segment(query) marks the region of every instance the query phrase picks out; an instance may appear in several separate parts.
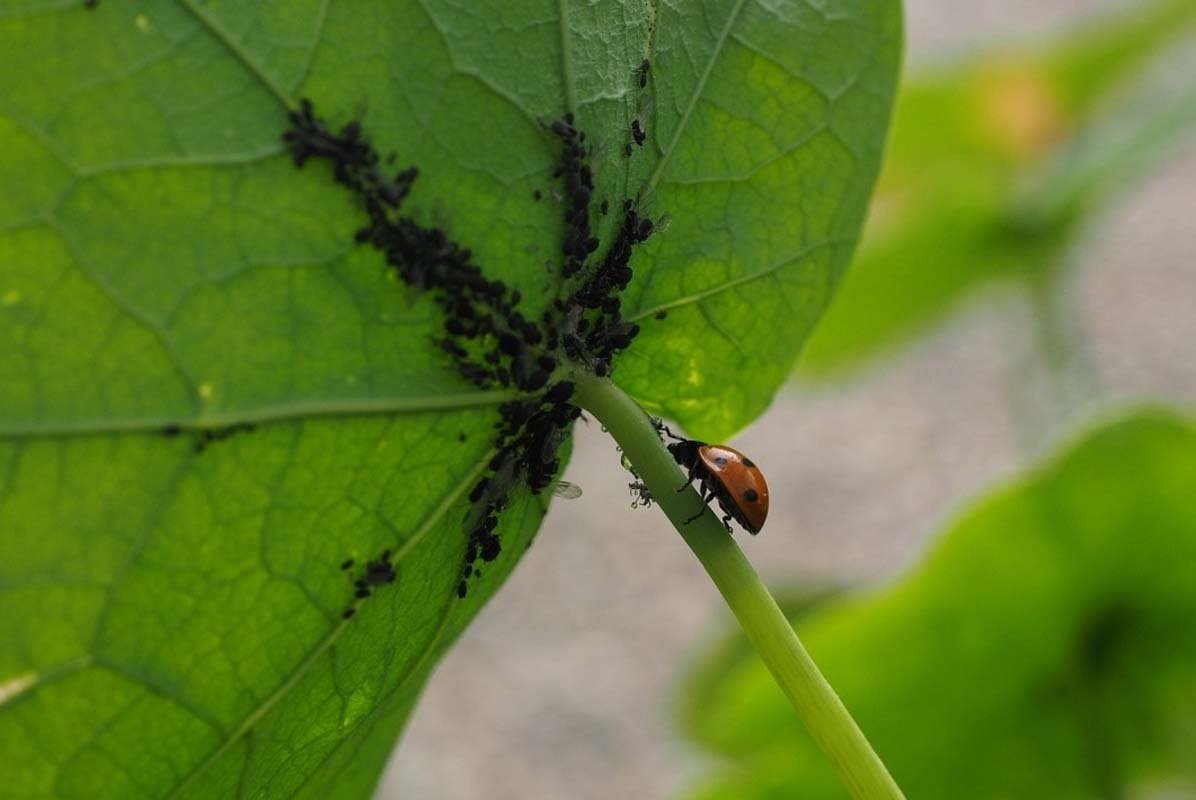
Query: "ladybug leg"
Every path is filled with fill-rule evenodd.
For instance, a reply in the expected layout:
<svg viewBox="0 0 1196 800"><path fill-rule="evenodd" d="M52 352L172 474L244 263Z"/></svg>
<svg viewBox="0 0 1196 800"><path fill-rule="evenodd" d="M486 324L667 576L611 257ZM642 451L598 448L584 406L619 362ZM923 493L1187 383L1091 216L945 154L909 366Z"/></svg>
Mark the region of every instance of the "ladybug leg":
<svg viewBox="0 0 1196 800"><path fill-rule="evenodd" d="M714 498L714 493L713 489L708 490L703 483L701 488L702 498L702 505L694 515L685 520L683 524L689 524L701 516L707 508L707 504Z"/></svg>
<svg viewBox="0 0 1196 800"><path fill-rule="evenodd" d="M690 468L688 474L687 479L676 491L679 493L683 491L693 483L696 477L698 468L698 464L696 461ZM705 492L704 487L701 491Z"/></svg>
<svg viewBox="0 0 1196 800"><path fill-rule="evenodd" d="M732 526L731 528L730 521L732 518L730 514L728 514L722 517L722 522L728 533L733 533Z"/></svg>
<svg viewBox="0 0 1196 800"><path fill-rule="evenodd" d="M663 434L677 441L687 441L684 437L680 437L673 433L669 427L663 423L663 421L658 418L652 418L653 425L659 434Z"/></svg>

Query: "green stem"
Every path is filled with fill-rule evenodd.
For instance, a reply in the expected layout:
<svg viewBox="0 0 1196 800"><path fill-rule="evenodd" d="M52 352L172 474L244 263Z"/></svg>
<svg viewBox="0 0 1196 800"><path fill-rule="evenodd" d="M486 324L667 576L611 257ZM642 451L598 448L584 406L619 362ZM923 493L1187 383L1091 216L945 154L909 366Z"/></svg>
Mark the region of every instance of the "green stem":
<svg viewBox="0 0 1196 800"><path fill-rule="evenodd" d="M701 499L693 488L677 492L685 477L661 441L646 413L611 381L579 372L574 378L577 387L574 401L597 417L607 430L612 434L658 504L703 565L770 671L823 751L827 755L853 798L864 800L904 798L889 773L797 637L794 630L737 545L710 509L691 523L684 522L700 507Z"/></svg>

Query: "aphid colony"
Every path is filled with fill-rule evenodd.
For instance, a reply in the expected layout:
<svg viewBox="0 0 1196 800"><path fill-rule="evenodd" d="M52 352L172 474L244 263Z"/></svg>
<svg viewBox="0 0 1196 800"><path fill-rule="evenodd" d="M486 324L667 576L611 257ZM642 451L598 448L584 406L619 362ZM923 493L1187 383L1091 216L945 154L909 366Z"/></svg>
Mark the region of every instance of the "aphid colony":
<svg viewBox="0 0 1196 800"><path fill-rule="evenodd" d="M580 409L570 403L574 385L556 377L564 357L602 376L610 373L614 356L632 343L639 327L622 319L620 295L631 280L631 249L653 233L653 222L639 215L631 199L622 203L622 222L604 254L589 224L595 189L584 133L576 128L571 113L548 126L562 148L555 176L563 183L565 228L561 252L562 293L535 323L520 312L520 292L485 276L468 249L456 243L440 228L427 227L399 210L419 174L413 166L389 175L358 122L350 122L334 133L316 114L306 99L290 116L291 127L283 134L297 168L313 158L331 161L334 178L360 200L370 221L354 234L357 241L377 248L404 284L433 293L444 312L444 335L435 341L463 377L482 389L512 388L529 397L501 405L494 452L486 473L472 489L465 521L468 539L458 592L464 598L479 561L492 562L501 552L497 520L513 488L525 481L534 493L549 486L560 466L557 453ZM605 215L610 205L604 198L599 211Z"/></svg>
<svg viewBox="0 0 1196 800"><path fill-rule="evenodd" d="M378 557L367 562L363 571L354 581L355 590L354 595L356 599L355 604L346 608L342 614L343 619L350 619L356 613L356 604L372 595L373 588L394 582L398 576L394 565L391 559L391 550L384 550ZM341 569L346 571L352 569L355 564L354 559L348 559L341 564Z"/></svg>

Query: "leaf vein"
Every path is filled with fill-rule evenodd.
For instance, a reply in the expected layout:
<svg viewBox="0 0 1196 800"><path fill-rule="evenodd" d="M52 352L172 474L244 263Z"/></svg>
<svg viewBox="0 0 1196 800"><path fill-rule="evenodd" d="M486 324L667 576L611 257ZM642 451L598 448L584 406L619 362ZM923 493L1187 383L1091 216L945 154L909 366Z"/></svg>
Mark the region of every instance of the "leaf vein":
<svg viewBox="0 0 1196 800"><path fill-rule="evenodd" d="M846 244L853 240L842 238L833 238L805 248L795 254L755 272L734 278L705 290L639 310L627 318L632 321L637 321L661 312L696 303L744 284L772 276L778 271L798 261L823 248Z"/></svg>
<svg viewBox="0 0 1196 800"><path fill-rule="evenodd" d="M352 620L338 620L326 637L317 644L278 688L259 704L225 740L193 769L175 788L167 797L174 799L178 797L240 740L249 734L255 725L298 684L308 671L335 643ZM446 494L441 502L414 533L396 551L394 560L397 564L416 546L423 541L429 531L436 526L458 500L463 496L474 480L485 468L492 456L488 453L456 488Z"/></svg>
<svg viewBox="0 0 1196 800"><path fill-rule="evenodd" d="M238 41L213 17L194 0L179 0L180 4L196 19L209 30L212 35L272 94L285 109L290 110L296 108L297 104L285 89L257 62L249 51Z"/></svg>
<svg viewBox="0 0 1196 800"><path fill-rule="evenodd" d="M704 90L715 63L718 59L726 42L746 3L746 0L737 0L716 42L712 53L691 95L670 141L657 164L645 187L641 192L641 199L655 188L670 160L687 126L697 102Z"/></svg>
<svg viewBox="0 0 1196 800"><path fill-rule="evenodd" d="M15 439L131 433L160 433L164 427L178 425L182 431L199 431L220 429L242 424L260 425L309 417L367 416L463 409L496 405L523 397L514 391L475 391L466 393L354 398L330 401L293 401L246 411L213 413L182 420L175 417L163 417L116 420L66 422L50 425L25 428L0 427L0 439Z"/></svg>
<svg viewBox="0 0 1196 800"><path fill-rule="evenodd" d="M558 0L558 10L561 56L562 83L565 96L565 112L576 112L577 107L576 84L570 38L570 32L568 6L568 0Z"/></svg>

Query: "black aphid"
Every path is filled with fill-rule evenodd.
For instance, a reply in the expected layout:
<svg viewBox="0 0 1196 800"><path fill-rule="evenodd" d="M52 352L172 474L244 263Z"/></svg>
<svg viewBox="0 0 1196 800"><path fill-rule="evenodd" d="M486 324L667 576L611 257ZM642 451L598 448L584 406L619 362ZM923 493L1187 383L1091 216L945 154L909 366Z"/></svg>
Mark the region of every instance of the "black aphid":
<svg viewBox="0 0 1196 800"><path fill-rule="evenodd" d="M377 558L367 563L363 579L368 586L376 586L390 583L396 581L397 573L393 564L389 559L389 550Z"/></svg>
<svg viewBox="0 0 1196 800"><path fill-rule="evenodd" d="M631 131L634 142L638 146L643 146L646 139L646 133L642 127L639 118L632 120L631 127Z"/></svg>
<svg viewBox="0 0 1196 800"><path fill-rule="evenodd" d="M222 428L201 430L193 443L193 452L201 453L214 443L225 441L237 434L256 430L256 425L249 423L238 423Z"/></svg>

